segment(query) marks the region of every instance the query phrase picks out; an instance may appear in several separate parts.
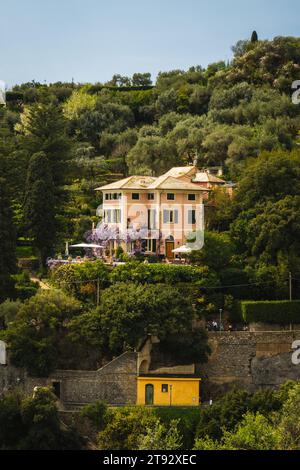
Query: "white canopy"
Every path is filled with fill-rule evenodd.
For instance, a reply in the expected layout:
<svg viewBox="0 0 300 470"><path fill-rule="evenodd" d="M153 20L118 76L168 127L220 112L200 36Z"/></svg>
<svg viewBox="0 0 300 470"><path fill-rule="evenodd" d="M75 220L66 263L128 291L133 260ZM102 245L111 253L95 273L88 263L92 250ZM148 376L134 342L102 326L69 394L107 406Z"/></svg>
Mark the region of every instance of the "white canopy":
<svg viewBox="0 0 300 470"><path fill-rule="evenodd" d="M80 243L78 244L70 245L70 248L89 248L93 249L102 248L104 247L101 245L90 243Z"/></svg>
<svg viewBox="0 0 300 470"><path fill-rule="evenodd" d="M186 246L187 245L183 245L177 248L172 250L173 253L179 253L186 254L191 253L192 249Z"/></svg>

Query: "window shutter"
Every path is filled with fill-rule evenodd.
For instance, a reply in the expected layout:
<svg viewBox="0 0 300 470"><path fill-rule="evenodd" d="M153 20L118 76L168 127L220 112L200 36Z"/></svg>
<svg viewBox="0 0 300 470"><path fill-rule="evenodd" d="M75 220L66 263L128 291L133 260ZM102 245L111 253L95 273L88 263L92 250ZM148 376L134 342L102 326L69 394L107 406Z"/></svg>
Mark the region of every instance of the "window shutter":
<svg viewBox="0 0 300 470"><path fill-rule="evenodd" d="M163 221L164 223L168 223L169 221L169 211L167 210L163 210Z"/></svg>
<svg viewBox="0 0 300 470"><path fill-rule="evenodd" d="M178 221L178 210L174 210L174 223L176 223L177 225Z"/></svg>

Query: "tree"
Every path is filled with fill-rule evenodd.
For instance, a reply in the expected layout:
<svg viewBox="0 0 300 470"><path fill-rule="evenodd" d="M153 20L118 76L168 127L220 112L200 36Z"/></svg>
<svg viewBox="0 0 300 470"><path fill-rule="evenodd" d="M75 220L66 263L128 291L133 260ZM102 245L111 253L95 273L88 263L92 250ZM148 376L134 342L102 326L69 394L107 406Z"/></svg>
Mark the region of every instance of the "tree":
<svg viewBox="0 0 300 470"><path fill-rule="evenodd" d="M46 376L58 366L60 360L66 361L68 348L67 349L66 330L68 321L73 317L81 313L81 307L78 301L59 291L53 290L37 292L39 293L27 301L20 308L14 321L9 324L3 335L10 348L11 358L12 363L18 367L22 367L26 368L29 374L35 376ZM70 355L76 358L75 350L71 350Z"/></svg>
<svg viewBox="0 0 300 470"><path fill-rule="evenodd" d="M234 432L225 431L221 441L218 442L206 437L202 439L196 439L194 450L275 450L278 448L279 436L278 430L269 419L259 413L246 413L237 428Z"/></svg>
<svg viewBox="0 0 300 470"><path fill-rule="evenodd" d="M144 407L122 407L118 408L110 408L107 418L107 424L103 430L98 434L98 448L102 450L137 450L139 447L139 442L141 437L146 431L147 427L151 427L153 429L158 419L152 409Z"/></svg>
<svg viewBox="0 0 300 470"><path fill-rule="evenodd" d="M153 427L146 427L146 434L141 436L138 443L138 450L176 450L181 449L182 443L182 438L177 428L178 422L177 420L171 420L168 427L162 423L158 420Z"/></svg>
<svg viewBox="0 0 300 470"><path fill-rule="evenodd" d="M40 152L33 155L30 160L27 174L25 195L24 208L24 221L29 234L33 239L33 243L38 253L39 262L41 267L45 266L46 258L52 255L56 232L57 227L55 217L55 188L49 161L44 152Z"/></svg>
<svg viewBox="0 0 300 470"><path fill-rule="evenodd" d="M14 282L11 275L16 272L16 263L15 242L16 236L13 221L13 216L10 204L6 182L3 178L0 178L0 302L13 295L14 291Z"/></svg>
<svg viewBox="0 0 300 470"><path fill-rule="evenodd" d="M25 433L25 427L22 421L21 408L22 396L17 392L13 392L3 397L0 401L0 448L1 450L14 448L18 442L22 439Z"/></svg>
<svg viewBox="0 0 300 470"><path fill-rule="evenodd" d="M0 402L0 449L27 450L77 450L83 448L83 439L72 429L65 429L60 422L56 402L56 398L48 388L39 387L35 391L33 396L25 398L16 392L5 396Z"/></svg>
<svg viewBox="0 0 300 470"><path fill-rule="evenodd" d="M95 429L100 430L103 428L106 422L108 410L108 407L106 403L102 401L96 401L96 402L85 405L80 412L81 417L86 418L90 421L95 428Z"/></svg>
<svg viewBox="0 0 300 470"><path fill-rule="evenodd" d="M14 321L19 310L22 304L20 300L15 301L7 299L7 300L0 304L0 330L6 328L10 322Z"/></svg>
<svg viewBox="0 0 300 470"><path fill-rule="evenodd" d="M299 417L300 403L300 387L299 383L291 387L288 392L288 396L286 401L283 406L282 412L282 416L281 420L279 424L280 440L280 448L287 450L298 450L300 445L300 421Z"/></svg>
<svg viewBox="0 0 300 470"><path fill-rule="evenodd" d="M177 163L176 151L173 145L164 138L156 136L147 136L145 137L140 137L134 147L132 147L127 156L127 163L131 174L142 174L159 175Z"/></svg>
<svg viewBox="0 0 300 470"><path fill-rule="evenodd" d="M192 252L189 256L192 262L206 266L218 272L223 269L227 268L231 262L235 252L235 248L228 234L229 233L221 233L210 231L206 231L204 236L205 238L205 242L202 250Z"/></svg>
<svg viewBox="0 0 300 470"><path fill-rule="evenodd" d="M18 128L23 134L23 138L22 142L29 155L37 153L43 152L48 160L54 184L57 191L60 195L61 187L65 182L67 174L68 167L66 163L69 158L71 145L67 133L67 122L64 117L60 106L55 103L40 102L30 107L26 108L21 118L21 124Z"/></svg>
<svg viewBox="0 0 300 470"><path fill-rule="evenodd" d="M229 432L234 432L246 413L259 411L267 419L271 412L280 410L282 406L282 401L276 392L269 390L264 390L251 394L244 390L235 389L228 392L211 406L202 410L198 424L197 433L197 437L201 439L205 438L206 436L214 441L219 441L221 440L225 430Z"/></svg>
<svg viewBox="0 0 300 470"><path fill-rule="evenodd" d="M255 218L250 221L249 228L249 236L247 242L248 247L250 252L258 258L277 263L277 257L279 252L287 254L288 260L292 260L296 253L299 253L300 227L299 223L300 219L300 196L288 196L275 203L269 202L261 209Z"/></svg>
<svg viewBox="0 0 300 470"><path fill-rule="evenodd" d="M251 43L254 43L258 41L258 35L256 31L255 30L252 32L251 39Z"/></svg>
<svg viewBox="0 0 300 470"><path fill-rule="evenodd" d="M192 320L194 313L190 299L183 297L181 291L166 284L146 285L120 282L104 290L101 295L100 307L94 311L85 314L73 320L70 324L70 334L74 341L87 343L99 348L108 356L117 355L129 348L136 348L141 340L149 334L158 336L162 344L170 339L180 335L185 338L190 347L190 354L197 352L192 358L188 357L188 362L195 361L204 361L207 357L208 352L206 335L192 335ZM172 360L184 361L181 363L187 363L186 355L182 354L176 349ZM184 343L181 348L184 352Z"/></svg>
<svg viewBox="0 0 300 470"><path fill-rule="evenodd" d="M132 77L132 86L148 86L152 84L151 75L150 73L134 73Z"/></svg>

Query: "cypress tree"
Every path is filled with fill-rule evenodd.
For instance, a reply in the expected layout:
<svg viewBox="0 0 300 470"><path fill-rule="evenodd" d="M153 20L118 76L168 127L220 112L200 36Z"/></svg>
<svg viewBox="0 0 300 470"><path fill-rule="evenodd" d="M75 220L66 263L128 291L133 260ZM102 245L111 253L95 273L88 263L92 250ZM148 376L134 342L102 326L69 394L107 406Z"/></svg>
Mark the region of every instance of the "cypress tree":
<svg viewBox="0 0 300 470"><path fill-rule="evenodd" d="M16 246L16 242L15 231L13 221L13 215L8 194L8 190L6 180L0 177L0 303L7 298L13 297L14 286L14 282L10 274L16 273L16 254L15 250Z"/></svg>
<svg viewBox="0 0 300 470"><path fill-rule="evenodd" d="M55 189L50 164L48 159L44 152L40 152L33 155L30 160L27 175L24 206L23 210L25 226L29 234L33 239L33 245L37 252L40 267L44 267L47 257L53 255L53 249L56 233L55 206Z"/></svg>
<svg viewBox="0 0 300 470"><path fill-rule="evenodd" d="M254 43L258 41L258 35L256 31L255 30L252 32L251 39L251 43Z"/></svg>

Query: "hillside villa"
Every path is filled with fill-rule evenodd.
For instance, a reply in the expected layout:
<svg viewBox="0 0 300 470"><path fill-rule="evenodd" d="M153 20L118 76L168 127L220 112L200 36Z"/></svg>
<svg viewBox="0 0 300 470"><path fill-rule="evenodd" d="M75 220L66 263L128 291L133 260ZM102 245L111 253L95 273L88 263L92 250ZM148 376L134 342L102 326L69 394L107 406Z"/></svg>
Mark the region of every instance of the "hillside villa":
<svg viewBox="0 0 300 470"><path fill-rule="evenodd" d="M103 192L102 223L109 227L117 229L118 233L123 235L117 239L107 239L107 248L112 252L120 245L127 254L133 252L136 246L136 240L140 239L141 251L150 254L162 255L169 259L174 257L173 249L179 249L186 244L189 239L193 238L198 240L198 235L204 232L204 210L203 201L207 199L212 187L225 184L225 181L204 171L200 172L194 165L184 167L175 167L159 177L145 176L131 176L95 189Z"/></svg>

